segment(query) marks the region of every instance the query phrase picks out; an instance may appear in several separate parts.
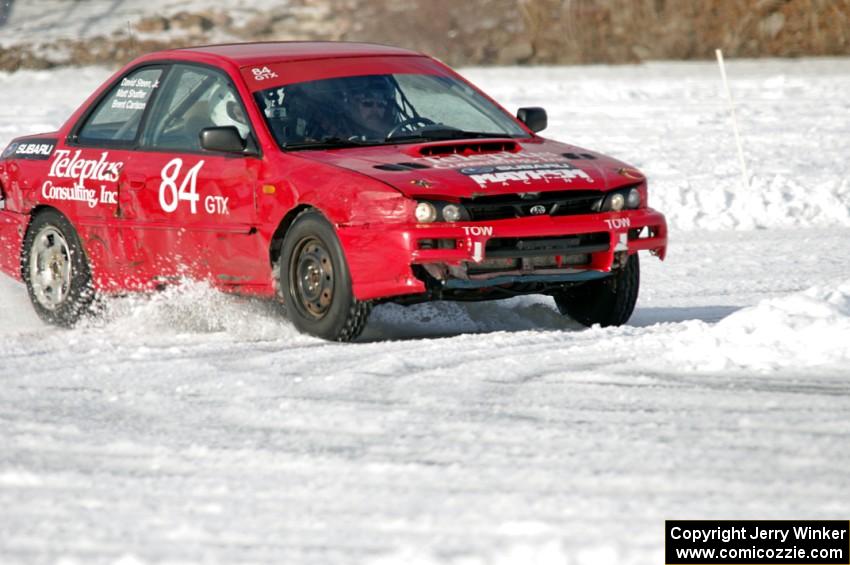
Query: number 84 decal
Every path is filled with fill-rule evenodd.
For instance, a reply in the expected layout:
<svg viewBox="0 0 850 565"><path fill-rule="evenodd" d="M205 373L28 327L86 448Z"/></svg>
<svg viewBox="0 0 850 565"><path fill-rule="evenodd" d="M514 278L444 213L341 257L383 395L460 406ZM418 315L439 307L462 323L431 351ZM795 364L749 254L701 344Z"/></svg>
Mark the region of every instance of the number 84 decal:
<svg viewBox="0 0 850 565"><path fill-rule="evenodd" d="M188 170L179 185L177 185L183 165L182 158L174 158L164 166L161 172L161 181L159 191L159 202L162 209L167 213L174 213L178 208L181 201L189 201L191 213L196 214L200 196L197 192L197 176L205 161L200 161ZM229 215L228 197L214 196L206 196L204 200L204 210L209 214Z"/></svg>

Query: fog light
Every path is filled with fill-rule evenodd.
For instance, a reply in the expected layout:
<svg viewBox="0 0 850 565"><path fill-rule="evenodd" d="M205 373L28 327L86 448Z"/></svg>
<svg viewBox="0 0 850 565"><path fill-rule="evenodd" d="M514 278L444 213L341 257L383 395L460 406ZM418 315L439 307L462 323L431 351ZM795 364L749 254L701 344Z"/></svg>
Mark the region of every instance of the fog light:
<svg viewBox="0 0 850 565"><path fill-rule="evenodd" d="M635 209L639 207L641 203L641 199L640 192L634 188L629 191L626 202L628 208Z"/></svg>
<svg viewBox="0 0 850 565"><path fill-rule="evenodd" d="M450 222L455 222L461 220L461 211L459 206L453 204L449 204L444 206L442 210L442 214L445 221Z"/></svg>
<svg viewBox="0 0 850 565"><path fill-rule="evenodd" d="M437 216L436 208L431 203L425 202L421 202L417 204L415 211L415 217L418 222L423 223L430 223L435 221Z"/></svg>
<svg viewBox="0 0 850 565"><path fill-rule="evenodd" d="M616 193L610 196L610 206L611 210L616 211L621 211L625 204L625 199L623 195L619 193Z"/></svg>

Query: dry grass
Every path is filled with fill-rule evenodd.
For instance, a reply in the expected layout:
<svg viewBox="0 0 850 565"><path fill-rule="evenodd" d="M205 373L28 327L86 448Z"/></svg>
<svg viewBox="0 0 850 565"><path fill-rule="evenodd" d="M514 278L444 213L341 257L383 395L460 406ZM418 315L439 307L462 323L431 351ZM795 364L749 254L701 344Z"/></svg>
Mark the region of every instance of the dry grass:
<svg viewBox="0 0 850 565"><path fill-rule="evenodd" d="M179 14L170 20L156 16L135 23L140 27L151 26L155 29L187 29L186 34L163 41L148 41L140 48L145 51L172 46L207 43L206 35L213 26L249 40L315 39L368 41L403 46L435 55L451 64L508 64L623 63L651 59L709 59L719 46L730 57L850 55L850 0L466 0L291 0L285 7L271 7L244 27L235 27L223 9L212 9L203 14ZM125 38L113 36L81 40L65 40L63 46L74 64L117 63L126 61L132 53ZM45 59L32 44L0 49L0 69L44 68L68 62ZM198 18L204 25L186 26Z"/></svg>

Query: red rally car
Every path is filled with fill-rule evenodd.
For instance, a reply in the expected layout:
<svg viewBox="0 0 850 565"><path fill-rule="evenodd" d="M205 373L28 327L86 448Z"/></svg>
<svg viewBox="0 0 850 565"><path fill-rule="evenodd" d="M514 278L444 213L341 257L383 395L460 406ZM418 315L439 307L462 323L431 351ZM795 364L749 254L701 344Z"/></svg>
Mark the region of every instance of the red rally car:
<svg viewBox="0 0 850 565"><path fill-rule="evenodd" d="M47 322L71 326L91 310L98 296L155 289L187 279L206 280L224 291L280 299L296 328L330 340L351 340L362 331L372 304L388 300L407 304L430 300L488 300L535 293L553 295L560 312L584 324L618 325L626 322L634 309L639 287L638 250L647 250L664 259L667 241L665 216L647 206L647 182L639 171L604 155L537 136L548 124L543 108L520 108L516 118L445 65L429 57L403 49L369 44L292 42L221 45L163 51L139 57L111 77L55 132L14 139L0 159L0 270L24 282L36 312Z"/></svg>

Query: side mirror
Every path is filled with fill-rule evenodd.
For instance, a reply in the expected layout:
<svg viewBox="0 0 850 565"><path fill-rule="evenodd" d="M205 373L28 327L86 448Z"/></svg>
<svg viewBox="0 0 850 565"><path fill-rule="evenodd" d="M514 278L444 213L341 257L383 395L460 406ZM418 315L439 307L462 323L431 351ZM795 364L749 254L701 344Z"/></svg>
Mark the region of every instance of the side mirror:
<svg viewBox="0 0 850 565"><path fill-rule="evenodd" d="M212 127L203 129L200 133L200 137L201 147L206 150L220 152L253 155L257 154L256 145L250 137L248 141L244 140L240 135L238 129L234 126L222 126L220 127Z"/></svg>
<svg viewBox="0 0 850 565"><path fill-rule="evenodd" d="M548 126L548 120L546 110L539 107L525 107L519 109L517 112L517 118L535 133L542 131Z"/></svg>

